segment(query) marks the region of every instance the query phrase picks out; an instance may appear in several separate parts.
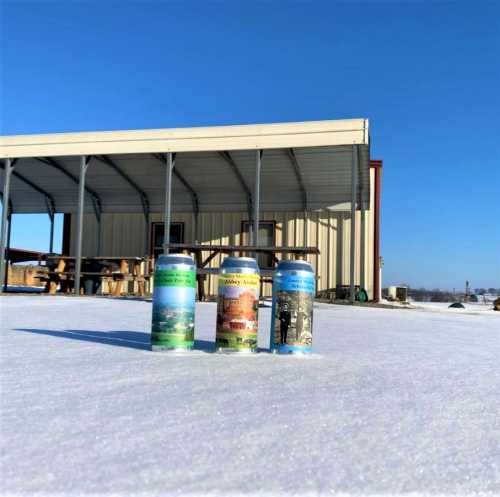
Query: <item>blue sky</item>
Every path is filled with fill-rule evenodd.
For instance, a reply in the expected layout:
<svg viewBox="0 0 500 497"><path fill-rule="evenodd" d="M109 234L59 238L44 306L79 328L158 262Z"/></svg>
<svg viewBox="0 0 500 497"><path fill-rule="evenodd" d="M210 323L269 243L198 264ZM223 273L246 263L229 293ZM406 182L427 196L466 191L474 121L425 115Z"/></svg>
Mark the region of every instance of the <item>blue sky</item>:
<svg viewBox="0 0 500 497"><path fill-rule="evenodd" d="M500 2L301 2L279 1L85 2L1 1L0 134L10 134L168 127L368 117L371 125L372 157L384 160L382 203L382 254L385 260L384 284L407 282L413 286L460 288L468 278L474 286L500 286L500 90ZM12 246L48 249L48 217L14 216Z"/></svg>

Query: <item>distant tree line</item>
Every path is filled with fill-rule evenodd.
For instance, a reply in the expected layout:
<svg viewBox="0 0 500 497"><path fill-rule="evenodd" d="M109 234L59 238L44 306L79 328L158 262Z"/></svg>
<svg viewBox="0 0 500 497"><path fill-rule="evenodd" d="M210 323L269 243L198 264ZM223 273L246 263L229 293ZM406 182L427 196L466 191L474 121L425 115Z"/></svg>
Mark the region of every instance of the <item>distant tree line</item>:
<svg viewBox="0 0 500 497"><path fill-rule="evenodd" d="M500 295L500 288L487 288L489 289L481 288L475 288L474 291L476 295L483 295L487 294L494 295Z"/></svg>
<svg viewBox="0 0 500 497"><path fill-rule="evenodd" d="M419 288L417 289L408 287L408 297L417 302L452 302L465 300L465 294L463 291L459 292L452 292L447 290ZM478 301L482 302L483 298L478 298L479 296L490 295L495 296L500 294L500 288L490 288L486 289L482 288L474 289L474 294L468 296L470 301Z"/></svg>
<svg viewBox="0 0 500 497"><path fill-rule="evenodd" d="M408 288L408 296L413 300L419 302L452 302L457 300L458 295L452 292L438 289L434 289L418 288L420 289Z"/></svg>

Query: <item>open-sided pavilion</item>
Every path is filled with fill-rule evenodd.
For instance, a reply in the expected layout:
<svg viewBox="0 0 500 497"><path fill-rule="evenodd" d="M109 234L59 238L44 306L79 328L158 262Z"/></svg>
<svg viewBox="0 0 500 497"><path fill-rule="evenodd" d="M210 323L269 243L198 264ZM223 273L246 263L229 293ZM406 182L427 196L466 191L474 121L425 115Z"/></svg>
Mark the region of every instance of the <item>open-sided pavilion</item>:
<svg viewBox="0 0 500 497"><path fill-rule="evenodd" d="M70 213L77 216L76 238L75 289L80 288L83 220L85 214L92 213L96 218L97 255L101 255L102 213L141 213L144 217L143 247L146 254L150 248L149 219L152 213L162 212L165 224L165 252L169 249L169 230L172 213L191 211L194 216L195 241L198 241L197 219L200 213L228 211L245 211L253 224L253 233L258 231L261 210L296 211L342 210L351 212L350 246L350 294L353 301L355 265L365 258L365 211L370 208L370 144L368 119L351 119L330 121L169 129L6 136L0 138L1 180L3 187L3 208L0 248L0 282L4 277L6 248L12 213L47 213L51 221L50 252L53 248L54 213ZM356 261L356 210L360 211L360 261ZM250 238L250 245L257 247L260 240Z"/></svg>

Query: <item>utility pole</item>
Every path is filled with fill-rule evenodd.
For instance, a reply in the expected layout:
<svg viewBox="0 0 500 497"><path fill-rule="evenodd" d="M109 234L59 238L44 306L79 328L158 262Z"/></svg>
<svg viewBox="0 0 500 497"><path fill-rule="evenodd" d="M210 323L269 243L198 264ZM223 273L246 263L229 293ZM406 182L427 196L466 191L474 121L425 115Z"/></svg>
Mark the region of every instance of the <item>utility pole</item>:
<svg viewBox="0 0 500 497"><path fill-rule="evenodd" d="M466 282L465 289L465 293L464 302L468 302L469 301L470 291L470 284L468 280Z"/></svg>

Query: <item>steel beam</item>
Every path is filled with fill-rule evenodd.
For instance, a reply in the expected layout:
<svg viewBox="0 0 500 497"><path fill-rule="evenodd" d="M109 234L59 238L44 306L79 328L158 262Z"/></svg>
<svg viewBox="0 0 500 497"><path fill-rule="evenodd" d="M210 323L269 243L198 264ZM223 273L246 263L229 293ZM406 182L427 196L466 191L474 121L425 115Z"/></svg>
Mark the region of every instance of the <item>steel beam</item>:
<svg viewBox="0 0 500 497"><path fill-rule="evenodd" d="M145 236L144 240L145 244L145 253L149 253L149 230L150 208L150 201L145 191L126 173L110 158L106 155L102 155L100 156L95 156L96 159L106 164L112 169L137 192L140 198L142 206L145 222Z"/></svg>
<svg viewBox="0 0 500 497"><path fill-rule="evenodd" d="M52 195L48 192L23 175L17 171L13 170L12 175L45 197L48 202L53 206L55 211L55 201ZM16 160L12 162L14 164L18 161ZM2 165L2 170L5 167Z"/></svg>
<svg viewBox="0 0 500 497"><path fill-rule="evenodd" d="M199 204L200 204L198 195L195 190L189 182L182 173L181 174L177 168L175 168L176 154L172 152L173 170L173 174L182 184L189 193L191 198L193 209L194 217L194 221L195 241L198 241L198 226L199 208ZM164 164L167 165L168 160L165 154L153 154L154 158L160 161Z"/></svg>
<svg viewBox="0 0 500 497"><path fill-rule="evenodd" d="M289 158L292 165L295 176L300 190L302 199L302 206L304 213L304 224L303 235L304 245L307 246L307 214L308 202L307 191L304 183L300 165L298 161L297 157L293 148L287 149L287 154Z"/></svg>
<svg viewBox="0 0 500 497"><path fill-rule="evenodd" d="M5 280L6 268L6 246L8 235L9 226L10 200L10 191L11 177L13 172L13 168L11 159L5 159L4 175L3 198L2 218L0 240L0 281L2 284Z"/></svg>
<svg viewBox="0 0 500 497"><path fill-rule="evenodd" d="M175 168L175 157L174 160L174 166L173 173L175 176L183 185L189 192L191 196L192 200L194 217L194 222L195 242L199 241L198 240L198 228L199 206L199 200L197 195L195 191L187 181L183 175Z"/></svg>
<svg viewBox="0 0 500 497"><path fill-rule="evenodd" d="M294 173L301 192L303 210L306 211L308 206L307 190L306 190L301 171L300 165L296 156L295 152L293 148L287 149L287 154L290 160L293 167Z"/></svg>
<svg viewBox="0 0 500 497"><path fill-rule="evenodd" d="M150 203L147 195L145 191L126 173L115 163L112 159L105 155L99 156L93 156L98 160L108 165L112 169L134 189L138 194L140 198L143 209L145 215L149 213L150 207Z"/></svg>
<svg viewBox="0 0 500 497"><path fill-rule="evenodd" d="M164 218L164 238L163 242L164 250L164 254L168 254L169 252L168 244L170 243L170 235L171 213L172 184L172 176L174 165L173 155L170 151L167 154L165 184L165 195Z"/></svg>
<svg viewBox="0 0 500 497"><path fill-rule="evenodd" d="M193 211L196 213L199 212L199 198L195 190L186 178L175 168L176 154L172 152L173 170L173 174L183 185L190 194L193 207ZM154 158L162 162L163 164L167 165L168 159L167 154L152 154Z"/></svg>
<svg viewBox="0 0 500 497"><path fill-rule="evenodd" d="M249 220L252 219L252 209L253 204L252 193L250 188L245 181L236 163L228 151L223 151L219 153L220 157L224 159L229 166L236 177L241 188L244 192L246 196Z"/></svg>
<svg viewBox="0 0 500 497"><path fill-rule="evenodd" d="M102 234L101 225L102 203L100 196L92 189L84 184L84 194L85 192L91 197L93 208L97 222L97 250L96 248L97 255L100 255L101 249ZM47 158L35 158L39 161L50 166L59 171L77 185L81 184L79 178L74 175L52 158L45 157ZM88 156L86 159L87 164L91 161L92 156Z"/></svg>
<svg viewBox="0 0 500 497"><path fill-rule="evenodd" d="M179 172L178 168L175 168L176 157L176 153L172 153L173 167L173 173L176 178L180 181L190 194L192 201L193 206L193 210L197 215L199 212L199 198L195 190L182 174ZM166 161L167 163L167 158Z"/></svg>
<svg viewBox="0 0 500 497"><path fill-rule="evenodd" d="M52 195L48 192L29 179L23 175L19 173L14 170L12 174L19 180L26 184L39 193L45 197L47 207L47 211L50 221L50 231L49 248L49 252L52 253L53 251L54 227L54 218L56 210L56 206L55 201ZM15 159L12 164L15 164L19 159ZM9 233L10 231L10 221L9 223ZM11 211L12 209L12 202L11 204Z"/></svg>
<svg viewBox="0 0 500 497"><path fill-rule="evenodd" d="M351 304L354 304L355 300L355 263L356 241L356 215L357 193L357 180L358 158L358 150L357 145L352 145L352 152L351 175L351 215L350 238L350 299Z"/></svg>
<svg viewBox="0 0 500 497"><path fill-rule="evenodd" d="M38 161L51 166L59 171L77 185L79 185L79 178L74 175L70 172L63 166L57 162L52 158L36 158ZM99 224L100 224L100 218L102 211L102 202L100 196L94 190L87 186L85 186L85 191L91 197L94 211ZM87 157L87 161L90 161L91 157Z"/></svg>
<svg viewBox="0 0 500 497"><path fill-rule="evenodd" d="M79 182L78 199L77 226L77 240L76 247L75 270L75 283L74 287L75 295L80 295L81 265L83 230L83 218L84 210L85 190L86 192L85 183L86 173L90 162L86 156L81 156L80 159Z"/></svg>

